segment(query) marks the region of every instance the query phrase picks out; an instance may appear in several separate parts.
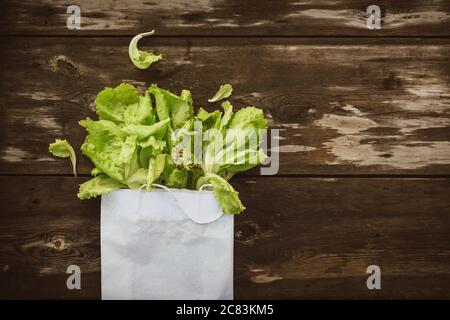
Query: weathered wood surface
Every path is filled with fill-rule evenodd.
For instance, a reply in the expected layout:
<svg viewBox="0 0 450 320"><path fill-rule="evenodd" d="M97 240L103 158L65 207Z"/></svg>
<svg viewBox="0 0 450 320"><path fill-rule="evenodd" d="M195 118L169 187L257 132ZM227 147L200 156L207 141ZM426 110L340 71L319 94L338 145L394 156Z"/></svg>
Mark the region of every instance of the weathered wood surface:
<svg viewBox="0 0 450 320"><path fill-rule="evenodd" d="M450 298L450 179L373 179L368 178L314 179L247 178L243 177L233 180L248 210L235 219L235 298ZM78 185L84 178L58 177L0 177L2 211L0 217L0 298L100 298L99 200L79 201L75 196ZM67 290L65 284L67 277L65 270L70 263L80 265L82 272L82 290ZM366 290L366 268L373 264L380 265L382 272L382 290Z"/></svg>
<svg viewBox="0 0 450 320"><path fill-rule="evenodd" d="M369 36L450 36L450 2L440 0L381 0L374 3L366 0L307 0L303 1L293 0L215 0L123 1L103 0L99 1L83 0L75 1L81 7L81 30L70 30L66 28L67 8L71 3L62 0L54 1L49 0L41 1L28 0L24 1L5 0L1 4L0 34L89 35L128 35L156 29L159 35L175 35L214 36L221 35L240 36L244 35L261 36L334 36L338 35ZM382 30L369 30L366 25L367 7L372 4L377 4L382 9Z"/></svg>
<svg viewBox="0 0 450 320"><path fill-rule="evenodd" d="M399 174L448 174L450 166L450 103L449 68L450 44L449 40L360 40L354 45L352 39L153 39L141 40L144 47L164 54L165 59L145 71L138 70L129 62L127 52L128 38L4 38L0 47L0 67L3 75L0 80L1 111L0 126L2 141L0 148L0 174L69 174L71 170L68 161L52 158L47 151L48 144L56 137L66 137L78 148L86 135L77 122L87 116L96 117L93 112L95 95L105 86L113 86L128 80L143 89L151 83L179 92L183 88L191 89L197 106L208 105L207 100L223 82L231 82L235 89L231 101L235 106L256 105L264 108L272 128L280 128L280 174L287 174ZM87 174L91 168L90 162L80 156L79 172Z"/></svg>
<svg viewBox="0 0 450 320"><path fill-rule="evenodd" d="M240 175L234 182L248 211L235 219L235 298L450 298L450 68L450 1L386 1L370 2L359 0L280 1L196 0L144 1L80 0L82 30L67 30L66 25L68 3L60 0L26 1L5 0L0 3L0 98L0 298L100 298L100 267L99 200L79 201L76 197L77 185L88 178L71 178L69 161L52 158L47 152L48 143L57 137L66 138L78 149L86 135L76 122L87 116L94 116L93 103L96 93L104 87L128 81L143 89L152 82L172 90L191 89L198 106L213 107L206 102L221 83L231 82L235 89L231 101L235 106L256 105L263 108L272 128L281 128L279 178ZM128 60L127 49L131 35L156 28L156 36L141 40L142 47L164 54L164 59L145 71L135 69ZM67 291L65 269L70 264L80 265L82 270L82 290ZM371 4L380 5L383 15L382 30L366 29L366 7ZM382 271L382 290L366 290L367 265L378 264ZM79 173L87 174L92 166L79 152ZM295 175L310 175L317 178L300 178Z"/></svg>

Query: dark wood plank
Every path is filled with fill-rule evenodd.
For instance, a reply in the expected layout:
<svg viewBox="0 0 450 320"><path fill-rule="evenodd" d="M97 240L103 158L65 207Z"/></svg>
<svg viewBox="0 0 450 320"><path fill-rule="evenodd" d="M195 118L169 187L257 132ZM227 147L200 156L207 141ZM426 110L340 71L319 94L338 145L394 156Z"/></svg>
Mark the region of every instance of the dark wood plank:
<svg viewBox="0 0 450 320"><path fill-rule="evenodd" d="M53 159L47 152L48 143L55 138L67 137L78 149L86 134L77 122L87 116L95 117L93 112L95 95L105 86L113 86L128 80L143 89L151 83L179 92L183 88L191 89L197 106L208 106L207 101L221 83L231 82L236 90L230 100L235 106L254 105L263 107L272 127L281 129L280 174L351 174L355 173L378 174L448 174L450 166L450 103L449 70L450 42L446 40L391 39L385 40L367 39L355 44L353 39L231 39L227 38L205 39L143 39L142 46L165 54L165 59L144 71L134 68L127 56L128 38L4 38L0 45L0 94L2 98L0 124L2 143L0 147L0 174L70 174L71 170L67 160ZM79 172L87 174L92 165L82 157L79 162Z"/></svg>
<svg viewBox="0 0 450 320"><path fill-rule="evenodd" d="M346 179L259 178L254 180L242 177L233 180L248 210L235 219L235 298L450 298L450 179ZM78 201L75 196L77 185L84 179L65 177L0 177L2 208L0 218L0 298L100 298L99 201ZM66 266L76 263L83 271L81 292L65 290ZM366 288L366 267L373 264L380 265L382 272L382 289L371 291Z"/></svg>
<svg viewBox="0 0 450 320"><path fill-rule="evenodd" d="M19 1L7 0L2 2L1 10L0 29L2 34L107 35L133 34L156 29L159 35L221 35L306 36L317 35L326 36L347 35L370 36L448 36L450 28L450 5L447 1L429 0L382 0L375 2L382 10L383 22L381 30L368 30L366 24L366 8L374 2L363 0L307 0L303 1L291 0L246 0L208 1L204 0L136 1L119 2L111 0L92 1L88 0L80 0L76 2L81 7L81 30L68 30L65 23L69 16L66 12L69 5L68 1Z"/></svg>

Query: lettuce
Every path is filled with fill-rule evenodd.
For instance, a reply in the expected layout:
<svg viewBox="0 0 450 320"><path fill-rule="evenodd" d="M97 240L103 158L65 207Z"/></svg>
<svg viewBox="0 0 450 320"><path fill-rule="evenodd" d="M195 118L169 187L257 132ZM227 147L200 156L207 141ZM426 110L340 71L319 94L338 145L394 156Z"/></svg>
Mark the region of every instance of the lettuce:
<svg viewBox="0 0 450 320"><path fill-rule="evenodd" d="M211 173L207 173L204 177L199 180L199 187L204 184L212 184L215 196L219 203L222 210L225 214L238 214L245 210L245 208L242 204L239 198L239 193L223 178L217 175Z"/></svg>
<svg viewBox="0 0 450 320"><path fill-rule="evenodd" d="M261 147L263 130L267 128L267 122L261 109L251 106L242 108L235 112L230 102L226 101L221 104L223 110L208 111L201 107L194 114L194 104L190 90L182 90L179 95L152 85L142 94L131 84L123 83L113 88L106 87L96 96L95 103L99 120L87 118L78 123L88 131L85 140L81 147L82 153L90 159L94 165L91 174L93 178L80 185L78 195L79 199L88 199L120 188L138 189L145 184L147 190L151 190L154 183L164 184L170 188L182 188L197 189L206 184L211 184L221 208L225 214L240 214L245 208L239 198L239 194L228 181L234 174L251 169L264 161L266 156ZM74 175L76 163L75 152L66 140L57 140L48 147L52 154L59 157L68 157L72 160ZM231 85L223 85L210 101L216 101L228 97L232 91ZM201 138L201 144L194 144ZM203 124L200 129L198 123Z"/></svg>
<svg viewBox="0 0 450 320"><path fill-rule="evenodd" d="M233 89L231 85L229 84L223 84L225 85L221 85L219 89L212 99L208 99L208 102L215 102L229 97L230 96L231 96Z"/></svg>
<svg viewBox="0 0 450 320"><path fill-rule="evenodd" d="M166 90L161 89L156 86L157 85L153 85L149 88L149 92L154 96L156 103L156 109L159 120L171 119L172 128L175 129L181 128L188 120L192 118L193 114L192 99L188 91L184 91L180 97Z"/></svg>
<svg viewBox="0 0 450 320"><path fill-rule="evenodd" d="M79 191L77 195L81 200L88 199L104 194L117 189L123 188L126 186L103 174L101 174L91 179L80 185Z"/></svg>
<svg viewBox="0 0 450 320"><path fill-rule="evenodd" d="M73 148L68 142L65 138L64 140L59 139L55 139L55 141L49 145L49 152L53 154L54 156L62 158L66 158L69 157L72 164L72 167L73 173L75 177L77 176L76 167L76 156L75 152Z"/></svg>
<svg viewBox="0 0 450 320"><path fill-rule="evenodd" d="M135 66L140 69L146 69L153 63L162 59L162 55L156 55L152 53L145 51L139 50L137 46L140 39L147 36L154 34L154 29L152 31L136 35L131 41L129 45L129 55L130 59Z"/></svg>
<svg viewBox="0 0 450 320"><path fill-rule="evenodd" d="M109 120L117 124L123 123L124 119L124 113L126 106L133 104L138 103L139 99L139 94L136 88L130 84L124 83L114 88L107 87L98 94L95 101L96 111L100 119L105 120Z"/></svg>
<svg viewBox="0 0 450 320"><path fill-rule="evenodd" d="M164 154L160 154L155 157L153 157L149 159L149 163L147 175L146 188L149 192L151 190L152 186L153 183L159 178L162 173L164 169L165 163L165 159L166 155Z"/></svg>

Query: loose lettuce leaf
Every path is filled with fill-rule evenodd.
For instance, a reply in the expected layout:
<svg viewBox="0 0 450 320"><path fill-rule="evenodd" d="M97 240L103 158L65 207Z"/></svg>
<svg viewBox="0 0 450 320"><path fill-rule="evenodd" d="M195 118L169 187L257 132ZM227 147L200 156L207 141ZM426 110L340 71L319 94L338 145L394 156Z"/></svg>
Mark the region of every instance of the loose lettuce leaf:
<svg viewBox="0 0 450 320"><path fill-rule="evenodd" d="M162 55L156 55L150 52L139 50L137 46L140 39L147 36L154 34L154 29L152 31L136 35L131 41L129 45L129 55L130 59L135 66L140 69L146 69L153 63L162 59Z"/></svg>
<svg viewBox="0 0 450 320"><path fill-rule="evenodd" d="M156 104L156 109L159 120L171 119L172 129L177 129L182 127L188 120L192 118L193 114L193 108L191 103L192 99L189 94L187 90L182 93L182 98L166 90L161 89L156 86L157 85L153 85L149 88L149 92L154 96Z"/></svg>
<svg viewBox="0 0 450 320"><path fill-rule="evenodd" d="M239 214L246 209L242 204L239 198L239 194L226 180L219 176L211 173L208 173L198 181L198 187L204 184L212 184L214 193L216 198L217 199L222 210L226 214Z"/></svg>
<svg viewBox="0 0 450 320"><path fill-rule="evenodd" d="M110 192L110 191L127 187L119 182L103 174L101 174L87 181L80 185L78 195L77 193L78 198L82 200L87 199Z"/></svg>
<svg viewBox="0 0 450 320"><path fill-rule="evenodd" d="M137 90L133 85L127 83L123 83L118 86L114 88L107 87L98 94L95 101L96 107L96 111L100 119L104 120L108 120L118 124L122 123L124 120L124 111L126 106L132 104L138 103L139 99L139 94Z"/></svg>
<svg viewBox="0 0 450 320"><path fill-rule="evenodd" d="M69 157L72 164L72 167L74 176L77 176L76 167L76 155L73 148L66 139L63 140L59 139L55 139L55 141L49 145L49 152L53 154L54 156L62 158L66 158Z"/></svg>
<svg viewBox="0 0 450 320"><path fill-rule="evenodd" d="M225 85L221 85L219 89L212 99L208 99L208 102L215 102L229 97L230 96L231 96L233 89L231 85L232 84L223 84Z"/></svg>

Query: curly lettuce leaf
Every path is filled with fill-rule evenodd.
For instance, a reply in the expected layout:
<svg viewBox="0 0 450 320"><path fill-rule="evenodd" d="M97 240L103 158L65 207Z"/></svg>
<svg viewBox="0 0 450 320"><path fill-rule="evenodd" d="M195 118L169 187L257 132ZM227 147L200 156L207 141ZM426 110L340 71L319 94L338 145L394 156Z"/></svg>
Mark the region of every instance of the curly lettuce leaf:
<svg viewBox="0 0 450 320"><path fill-rule="evenodd" d="M72 164L72 168L74 176L77 176L76 167L76 156L75 152L73 148L66 139L63 140L59 139L55 139L55 141L49 145L49 152L53 154L54 156L62 158L66 158L69 157Z"/></svg>
<svg viewBox="0 0 450 320"><path fill-rule="evenodd" d="M91 121L88 117L86 120L80 121L80 125L84 126L89 133L81 147L82 153L91 159L91 160L98 169L110 177L124 184L125 184L125 165L130 162L136 145L136 139L125 134L118 125L108 120Z"/></svg>
<svg viewBox="0 0 450 320"><path fill-rule="evenodd" d="M79 186L79 191L77 195L79 199L83 200L98 196L109 192L118 189L125 188L125 185L103 174L101 174L85 182Z"/></svg>
<svg viewBox="0 0 450 320"><path fill-rule="evenodd" d="M151 100L148 92L146 92L144 96L140 96L138 101L125 107L123 114L123 119L125 124L145 125L149 125L153 124L157 121L155 112L153 111Z"/></svg>
<svg viewBox="0 0 450 320"><path fill-rule="evenodd" d="M233 89L231 85L232 84L224 84L223 86L222 84L216 93L213 98L208 99L208 102L215 102L229 97L230 96L231 96Z"/></svg>
<svg viewBox="0 0 450 320"><path fill-rule="evenodd" d="M137 89L132 85L127 83L123 83L118 86L114 88L107 87L98 94L95 101L96 107L96 111L99 116L100 120L108 120L113 122L117 124L123 123L124 119L124 112L127 105L138 103L140 98Z"/></svg>
<svg viewBox="0 0 450 320"><path fill-rule="evenodd" d="M241 109L236 112L230 124L229 129L237 129L245 127L251 125L257 129L263 129L267 128L267 121L264 116L263 110L253 106L249 106Z"/></svg>
<svg viewBox="0 0 450 320"><path fill-rule="evenodd" d="M218 175L210 173L206 173L204 177L200 178L198 181L197 187L201 187L201 185L206 184L212 184L214 193L217 200L222 210L226 214L239 214L245 210L245 208L242 204L239 198L239 193L223 178Z"/></svg>
<svg viewBox="0 0 450 320"><path fill-rule="evenodd" d="M138 49L138 43L141 38L154 34L154 30L144 33L139 34L133 37L129 45L129 57L132 62L137 68L142 69L147 69L153 63L162 59L162 55L156 55L153 53L141 50Z"/></svg>
<svg viewBox="0 0 450 320"><path fill-rule="evenodd" d="M95 167L91 170L90 174L95 177L96 176L100 175L102 173L101 170Z"/></svg>

